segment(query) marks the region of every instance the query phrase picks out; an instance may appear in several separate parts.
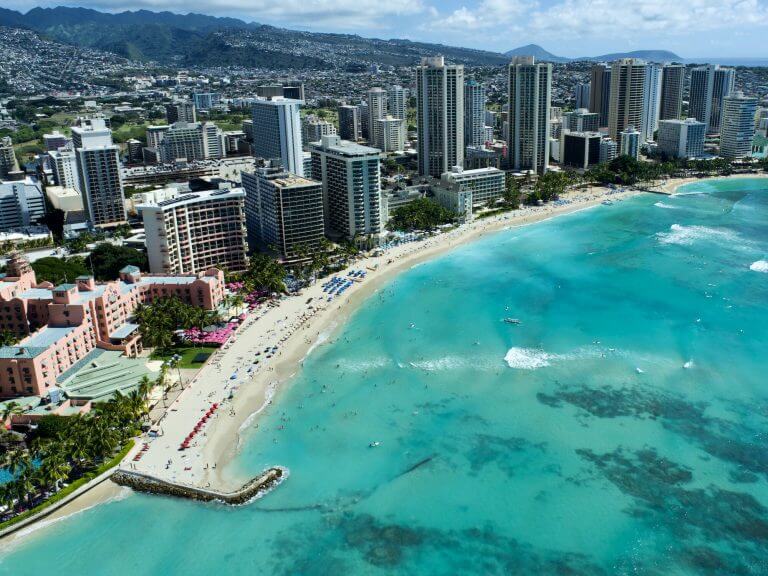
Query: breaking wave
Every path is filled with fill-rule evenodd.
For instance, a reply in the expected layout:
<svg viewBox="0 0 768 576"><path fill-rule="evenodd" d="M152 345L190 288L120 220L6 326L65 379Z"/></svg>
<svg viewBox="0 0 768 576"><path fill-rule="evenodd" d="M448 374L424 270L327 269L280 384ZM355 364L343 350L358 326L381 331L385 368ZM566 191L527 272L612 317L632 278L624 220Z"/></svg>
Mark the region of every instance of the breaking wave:
<svg viewBox="0 0 768 576"><path fill-rule="evenodd" d="M526 370L533 370L550 365L550 361L558 357L554 355L535 349L514 347L509 349L504 358L510 368Z"/></svg>
<svg viewBox="0 0 768 576"><path fill-rule="evenodd" d="M736 240L738 235L731 230L714 228L703 226L685 226L678 224L671 224L669 232L659 232L656 235L660 243L665 244L690 245L699 240L706 239L732 242Z"/></svg>
<svg viewBox="0 0 768 576"><path fill-rule="evenodd" d="M750 270L764 273L768 273L768 261L763 260L759 260L754 262L750 266Z"/></svg>
<svg viewBox="0 0 768 576"><path fill-rule="evenodd" d="M654 206L665 209L671 209L676 210L681 209L677 206L672 205L661 201L654 203Z"/></svg>

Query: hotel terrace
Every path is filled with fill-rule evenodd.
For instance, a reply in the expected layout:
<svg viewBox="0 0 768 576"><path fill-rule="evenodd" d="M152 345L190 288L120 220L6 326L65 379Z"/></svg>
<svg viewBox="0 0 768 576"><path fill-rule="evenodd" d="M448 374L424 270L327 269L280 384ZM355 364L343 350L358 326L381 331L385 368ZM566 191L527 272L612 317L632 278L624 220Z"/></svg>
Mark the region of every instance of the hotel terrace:
<svg viewBox="0 0 768 576"><path fill-rule="evenodd" d="M188 304L211 310L216 308L224 297L224 276L222 270L211 268L195 275L144 275L135 266L128 266L121 270L119 280L97 284L91 276L78 277L74 283L55 286L47 282L37 284L35 274L26 259L17 254L9 259L6 275L0 275L0 331L7 330L23 338L16 346L0 347L0 399L34 396L45 396L74 370L81 366L95 349L119 352L133 358L142 351L138 326L130 321L136 306L162 297L175 296Z"/></svg>

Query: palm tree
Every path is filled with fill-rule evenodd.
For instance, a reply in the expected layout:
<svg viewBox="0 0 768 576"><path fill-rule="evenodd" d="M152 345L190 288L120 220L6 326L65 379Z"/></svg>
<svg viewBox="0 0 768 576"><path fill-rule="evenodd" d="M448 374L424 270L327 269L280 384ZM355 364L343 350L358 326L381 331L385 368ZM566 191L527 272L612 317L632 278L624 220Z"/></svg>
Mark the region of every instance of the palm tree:
<svg viewBox="0 0 768 576"><path fill-rule="evenodd" d="M33 463L28 451L20 448L9 453L6 458L6 466L11 475L16 476L20 476L24 474L24 472L33 468Z"/></svg>
<svg viewBox="0 0 768 576"><path fill-rule="evenodd" d="M8 421L8 419L15 415L23 413L23 408L20 404L15 401L11 401L3 404L2 416L1 421L4 422Z"/></svg>
<svg viewBox="0 0 768 576"><path fill-rule="evenodd" d="M60 489L60 482L68 477L71 470L71 465L66 461L61 453L54 452L44 460L39 470L42 483L51 488L57 493Z"/></svg>

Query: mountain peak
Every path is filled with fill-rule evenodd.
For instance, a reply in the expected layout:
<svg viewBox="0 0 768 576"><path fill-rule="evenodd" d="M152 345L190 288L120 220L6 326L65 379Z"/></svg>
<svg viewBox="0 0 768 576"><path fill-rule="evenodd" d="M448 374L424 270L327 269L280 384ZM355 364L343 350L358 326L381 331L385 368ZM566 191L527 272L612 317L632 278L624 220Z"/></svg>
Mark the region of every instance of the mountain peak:
<svg viewBox="0 0 768 576"><path fill-rule="evenodd" d="M564 62L568 61L568 58L557 56L548 51L536 44L529 44L527 45L516 48L505 53L505 56L511 57L518 56L533 56L538 60L553 62Z"/></svg>

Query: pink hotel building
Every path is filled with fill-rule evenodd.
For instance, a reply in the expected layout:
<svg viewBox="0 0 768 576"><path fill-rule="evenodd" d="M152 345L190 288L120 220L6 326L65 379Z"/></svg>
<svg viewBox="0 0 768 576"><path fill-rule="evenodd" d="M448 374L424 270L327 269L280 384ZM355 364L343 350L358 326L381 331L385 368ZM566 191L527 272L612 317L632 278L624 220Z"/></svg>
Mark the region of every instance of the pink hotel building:
<svg viewBox="0 0 768 576"><path fill-rule="evenodd" d="M142 351L138 326L129 321L139 303L147 303L158 297L176 296L186 303L211 310L217 307L224 297L224 273L215 267L196 274L184 275L145 275L132 265L121 270L119 280L96 284L91 276L78 277L73 284L54 286L48 282L37 284L35 274L27 260L18 255L11 255L5 276L0 275L0 331L7 330L24 338L16 345L0 347L0 399L30 396L45 396L61 375L96 348L121 351L128 356L135 356Z"/></svg>

